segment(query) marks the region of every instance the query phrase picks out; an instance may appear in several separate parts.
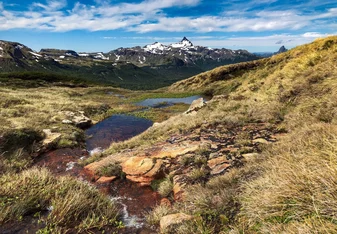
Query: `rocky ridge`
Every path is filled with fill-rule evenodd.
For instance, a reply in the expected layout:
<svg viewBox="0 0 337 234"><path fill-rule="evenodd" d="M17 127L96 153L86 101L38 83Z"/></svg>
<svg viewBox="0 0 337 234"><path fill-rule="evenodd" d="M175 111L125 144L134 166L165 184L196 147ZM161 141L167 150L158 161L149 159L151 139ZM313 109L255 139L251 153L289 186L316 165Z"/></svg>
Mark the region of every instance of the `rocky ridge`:
<svg viewBox="0 0 337 234"><path fill-rule="evenodd" d="M114 62L114 66L122 62L128 62L140 67L145 66L150 66L150 67L163 65L180 66L197 66L203 69L207 69L226 64L237 62L248 61L259 58L245 50L216 49L200 46L196 46L185 37L179 42L168 45L164 45L158 42L142 47L138 46L130 48L119 48L106 53L101 52L93 53L82 52L80 53L70 50L43 49L38 53L47 58L51 58L57 61L67 60L67 59L71 58L91 60L101 60Z"/></svg>

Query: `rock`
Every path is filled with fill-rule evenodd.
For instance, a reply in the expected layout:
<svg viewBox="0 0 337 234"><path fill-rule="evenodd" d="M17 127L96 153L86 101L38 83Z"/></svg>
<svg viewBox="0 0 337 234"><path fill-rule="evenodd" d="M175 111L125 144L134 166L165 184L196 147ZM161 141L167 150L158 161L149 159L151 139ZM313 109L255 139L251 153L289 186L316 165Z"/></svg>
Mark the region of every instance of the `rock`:
<svg viewBox="0 0 337 234"><path fill-rule="evenodd" d="M266 144L270 144L271 143L266 140L267 139L261 138L256 138L258 139L254 139L253 142L254 143Z"/></svg>
<svg viewBox="0 0 337 234"><path fill-rule="evenodd" d="M76 113L68 111L65 111L64 114L67 118L67 119L62 120L62 123L67 124L72 124L79 128L84 129L85 129L91 126L92 124L92 120L89 118L85 116L83 111L79 111Z"/></svg>
<svg viewBox="0 0 337 234"><path fill-rule="evenodd" d="M212 175L216 175L220 174L225 171L229 166L230 168L230 164L226 163L222 164L216 166L212 169L210 174Z"/></svg>
<svg viewBox="0 0 337 234"><path fill-rule="evenodd" d="M183 182L183 178L185 178L181 175L177 175L173 177L173 185L174 183L173 189L174 197L175 201L180 201L184 199L184 198L186 183Z"/></svg>
<svg viewBox="0 0 337 234"><path fill-rule="evenodd" d="M247 160L251 160L256 158L261 154L255 153L249 153L241 155Z"/></svg>
<svg viewBox="0 0 337 234"><path fill-rule="evenodd" d="M126 180L127 179L133 182L138 183L142 186L149 186L154 179L154 178L142 176L126 176Z"/></svg>
<svg viewBox="0 0 337 234"><path fill-rule="evenodd" d="M188 114L199 110L206 105L203 98L199 98L199 99L193 101L189 108L185 113L186 114Z"/></svg>
<svg viewBox="0 0 337 234"><path fill-rule="evenodd" d="M159 150L153 153L151 157L154 158L175 158L178 156L186 154L190 152L192 152L196 151L199 147L199 142L190 142L186 143L186 141L184 144L180 144L176 145L173 144L167 145L163 147Z"/></svg>
<svg viewBox="0 0 337 234"><path fill-rule="evenodd" d="M160 123L157 122L153 123L152 127L156 127L161 125L161 123Z"/></svg>
<svg viewBox="0 0 337 234"><path fill-rule="evenodd" d="M52 133L50 129L44 129L43 132L44 132L46 136L42 143L42 145L44 148L48 148L57 143L59 139L60 139L62 135L59 133Z"/></svg>
<svg viewBox="0 0 337 234"><path fill-rule="evenodd" d="M156 159L155 165L153 167L150 171L145 174L146 177L151 177L155 178L156 177L162 172L163 165L163 163L164 165L163 160L159 159Z"/></svg>
<svg viewBox="0 0 337 234"><path fill-rule="evenodd" d="M66 119L61 121L63 122L61 123L66 124L72 124L74 123L70 120Z"/></svg>
<svg viewBox="0 0 337 234"><path fill-rule="evenodd" d="M110 183L118 178L116 177L118 176L114 176L108 177L103 176L99 178L96 182L100 184L105 184Z"/></svg>
<svg viewBox="0 0 337 234"><path fill-rule="evenodd" d="M210 153L209 158L212 159L219 157L219 153L217 152L213 152L215 153Z"/></svg>
<svg viewBox="0 0 337 234"><path fill-rule="evenodd" d="M122 168L123 172L127 174L126 178L131 181L139 183L141 183L141 185L150 185L153 180L161 176L164 176L162 172L163 172L163 160L159 159L155 159L147 157L132 157L126 161L122 164Z"/></svg>
<svg viewBox="0 0 337 234"><path fill-rule="evenodd" d="M172 205L169 199L167 198L162 198L160 202L160 205L163 206L171 207Z"/></svg>
<svg viewBox="0 0 337 234"><path fill-rule="evenodd" d="M220 157L216 158L208 160L207 165L212 169L216 167L216 166L222 164L226 164L224 163L228 164L228 159L227 161L226 157Z"/></svg>
<svg viewBox="0 0 337 234"><path fill-rule="evenodd" d="M219 158L215 158L208 161L207 164L211 169L211 175L216 175L220 174L225 171L229 166L230 168L230 164L226 158L227 157L217 157Z"/></svg>
<svg viewBox="0 0 337 234"><path fill-rule="evenodd" d="M182 224L182 223L190 220L194 218L190 215L189 215L182 213L175 213L177 214L173 214L167 215L165 216L160 219L160 229L161 233L165 233L168 232L174 228L174 227L179 225Z"/></svg>
<svg viewBox="0 0 337 234"><path fill-rule="evenodd" d="M76 127L83 129L85 129L91 126L92 122L89 118L83 115L81 116L75 116L72 121Z"/></svg>
<svg viewBox="0 0 337 234"><path fill-rule="evenodd" d="M131 157L131 158L122 164L122 170L128 175L135 176L139 175L143 175L150 171L153 168L155 164L154 160L152 158L144 157Z"/></svg>
<svg viewBox="0 0 337 234"><path fill-rule="evenodd" d="M218 148L218 144L214 143L211 144L211 149L213 150L217 150Z"/></svg>

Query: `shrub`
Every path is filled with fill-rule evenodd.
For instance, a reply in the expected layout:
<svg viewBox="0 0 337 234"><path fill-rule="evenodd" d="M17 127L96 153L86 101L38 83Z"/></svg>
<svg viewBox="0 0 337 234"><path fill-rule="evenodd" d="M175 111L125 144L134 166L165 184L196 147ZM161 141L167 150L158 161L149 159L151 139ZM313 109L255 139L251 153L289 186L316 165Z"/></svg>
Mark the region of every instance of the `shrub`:
<svg viewBox="0 0 337 234"><path fill-rule="evenodd" d="M165 180L161 182L158 188L158 192L162 197L166 197L170 195L170 194L173 190L173 182L168 178L165 179Z"/></svg>
<svg viewBox="0 0 337 234"><path fill-rule="evenodd" d="M161 218L171 213L173 211L166 205L160 205L156 207L150 212L146 215L146 220L148 224L153 225L158 225L160 221Z"/></svg>
<svg viewBox="0 0 337 234"><path fill-rule="evenodd" d="M102 176L108 176L106 177L115 176L121 176L122 172L122 167L119 163L115 162L114 162L102 167L101 167L97 173L97 175Z"/></svg>

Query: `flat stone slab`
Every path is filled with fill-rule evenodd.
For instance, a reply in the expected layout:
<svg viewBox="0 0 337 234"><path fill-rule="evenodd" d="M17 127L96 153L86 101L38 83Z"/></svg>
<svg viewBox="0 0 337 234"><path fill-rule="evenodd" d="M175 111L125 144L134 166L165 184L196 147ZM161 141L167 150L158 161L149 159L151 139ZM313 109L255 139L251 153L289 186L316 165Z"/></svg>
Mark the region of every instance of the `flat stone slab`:
<svg viewBox="0 0 337 234"><path fill-rule="evenodd" d="M135 176L139 175L143 175L150 171L155 165L155 163L153 159L148 157L132 157L123 163L122 164L122 170L128 175Z"/></svg>
<svg viewBox="0 0 337 234"><path fill-rule="evenodd" d="M222 164L215 166L212 170L210 174L212 175L216 175L220 174L226 170L226 169L230 167L230 164L226 163L225 163L223 164Z"/></svg>
<svg viewBox="0 0 337 234"><path fill-rule="evenodd" d="M114 176L108 177L103 176L99 178L96 182L100 184L103 184L110 183L118 178L116 177L118 176Z"/></svg>
<svg viewBox="0 0 337 234"><path fill-rule="evenodd" d="M212 169L216 167L217 165L224 164L229 164L227 159L225 158L227 157L217 157L219 158L215 158L208 160L207 165Z"/></svg>

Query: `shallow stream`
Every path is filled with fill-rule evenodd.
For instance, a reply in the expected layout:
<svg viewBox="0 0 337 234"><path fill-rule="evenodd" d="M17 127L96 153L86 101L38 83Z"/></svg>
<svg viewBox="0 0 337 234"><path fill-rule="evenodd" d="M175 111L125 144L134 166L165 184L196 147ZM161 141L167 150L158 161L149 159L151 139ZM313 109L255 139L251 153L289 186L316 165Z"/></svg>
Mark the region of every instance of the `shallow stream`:
<svg viewBox="0 0 337 234"><path fill-rule="evenodd" d="M103 151L109 147L112 142L117 142L124 141L142 133L147 129L153 125L152 121L128 115L114 115L94 125L85 131L86 137L86 150L80 149L59 149L46 153L39 158L35 165L48 167L53 173L60 175L71 175L84 180L88 180L81 166L77 163L79 159L83 159L89 157L91 152ZM142 187L135 183L124 180L118 180L107 186L100 186L101 191L112 197L111 200L116 201L120 206L123 218L123 222L127 228L125 233L138 233L141 229L143 233L154 233L150 230L147 230L143 227L145 214L160 202L160 197L158 193L153 191L150 187ZM181 103L189 104L202 96L193 96L185 98L162 98L148 99L135 104L147 107L158 107L158 105L165 103L166 106Z"/></svg>

